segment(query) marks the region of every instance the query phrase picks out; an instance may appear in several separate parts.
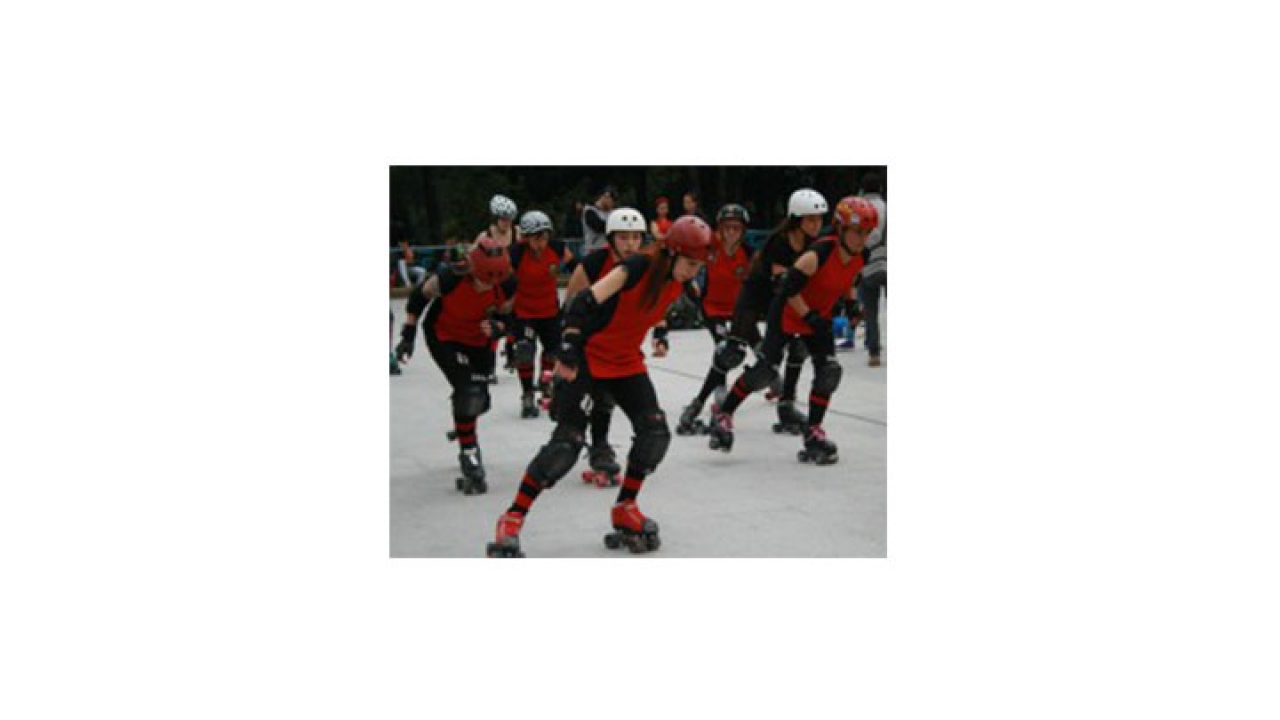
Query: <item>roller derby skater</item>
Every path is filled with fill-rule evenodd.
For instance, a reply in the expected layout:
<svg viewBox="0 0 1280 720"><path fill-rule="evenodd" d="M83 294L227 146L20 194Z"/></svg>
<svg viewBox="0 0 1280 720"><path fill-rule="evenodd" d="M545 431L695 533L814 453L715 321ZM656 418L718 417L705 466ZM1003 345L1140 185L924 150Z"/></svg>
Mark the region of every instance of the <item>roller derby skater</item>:
<svg viewBox="0 0 1280 720"><path fill-rule="evenodd" d="M644 219L637 210L629 208L620 208L608 214L607 223L602 226L604 237L604 245L585 254L571 275L565 290L564 298L571 298L598 281L622 261L638 252L644 235L636 231L636 227L643 227ZM598 388L593 388L590 396L591 402L589 421L592 446L609 446L609 432L613 411L616 405L608 393ZM556 417L552 411L553 404L548 402L548 417L555 421ZM554 401L555 388L564 381L552 381L551 386Z"/></svg>
<svg viewBox="0 0 1280 720"><path fill-rule="evenodd" d="M492 197L489 204L490 214L490 221L487 227L476 235L475 242L479 243L483 240L491 240L504 250L509 251L521 240L519 230L515 226L515 221L518 211L516 203L508 197L499 194ZM508 333L499 336L494 342L493 349L497 351L499 342L505 342L503 348L504 368L508 373L516 370L513 345L516 339L511 335L512 328L508 328ZM487 379L489 384L494 385L498 383L497 373L491 372Z"/></svg>
<svg viewBox="0 0 1280 720"><path fill-rule="evenodd" d="M468 274L460 274L448 265L413 289L406 308L406 316L396 354L400 363L407 363L413 354L419 316L431 355L452 387L451 403L454 427L446 436L460 445L458 459L461 475L456 481L456 488L468 495L483 494L487 489L477 433L478 418L490 408L488 377L496 363L490 340L505 331L505 314L511 310L515 283L511 279L510 256L492 240L485 239L470 251Z"/></svg>
<svg viewBox="0 0 1280 720"><path fill-rule="evenodd" d="M734 313L734 307L748 272L751 261L750 254L742 242L750 219L746 209L736 204L727 204L718 211L716 218L717 226L713 236L707 265L706 286L701 295L701 306L706 328L711 335L715 349L728 340L730 327ZM725 388L727 368L720 363L721 353L713 351L713 357L702 387L690 403L683 409L676 431L678 435L688 436L707 433L710 426L698 418L708 398L719 388Z"/></svg>
<svg viewBox="0 0 1280 720"><path fill-rule="evenodd" d="M397 376L402 374L401 370L393 347L390 352L390 376ZM389 341L394 341L394 313L393 310L390 314Z"/></svg>
<svg viewBox="0 0 1280 720"><path fill-rule="evenodd" d="M726 369L737 367L745 360L747 348L756 349L756 362L741 373L722 402L714 408L709 442L710 449L730 452L733 444L733 413L750 394L767 388L777 380L787 343L775 327L780 319L780 311L773 311L773 303L782 279L795 261L820 233L828 206L822 195L809 188L794 191L788 200L788 216L773 232L753 258L747 278L738 297L729 338L717 348L717 362ZM766 336L763 343L756 323L766 319Z"/></svg>
<svg viewBox="0 0 1280 720"><path fill-rule="evenodd" d="M554 228L550 219L544 212L533 210L524 214L519 225L521 240L510 252L516 286L514 309L517 327L513 353L522 389L522 418L536 418L544 407L535 398L534 363L537 343L541 345L541 375L549 380L554 362L554 352L559 343L559 305L557 282L563 264L573 264L575 257L562 240L550 238ZM544 387L542 393L544 400L548 398L548 389Z"/></svg>
<svg viewBox="0 0 1280 720"><path fill-rule="evenodd" d="M863 198L850 196L842 199L836 206L832 222L836 235L818 241L800 256L786 275L771 314L780 316L780 323L769 328L770 335L796 335L806 344L813 362L814 375L809 402L809 412L804 433L804 446L797 456L801 462L828 465L839 461L836 445L826 437L822 424L830 399L840 382L842 369L835 356L832 316L837 305L849 292L863 264L862 251L868 235L877 225L877 210ZM775 347L779 344L766 336L766 347Z"/></svg>
<svg viewBox="0 0 1280 720"><path fill-rule="evenodd" d="M711 230L701 219L690 216L674 221L662 244L651 246L646 252L628 257L595 284L568 299L564 311L564 325L555 373L563 382L556 395L557 424L549 440L528 465L512 505L498 521L494 541L486 546L490 557L514 556L519 550L519 529L540 492L552 487L572 469L586 443L587 401L593 389L606 391L628 417L636 434L627 457L624 479L609 519L614 531L604 538L607 548L626 547L638 553L659 548L657 523L643 515L635 503L646 477L655 471L669 448L671 434L640 348L648 331L660 322L682 291L682 284L695 278L706 260ZM637 243L644 230L643 218L633 211L634 217L623 215L628 225L617 229L619 233L633 233Z"/></svg>
<svg viewBox="0 0 1280 720"><path fill-rule="evenodd" d="M622 469L616 459L616 454L610 445L592 445L589 449L588 456L589 470L582 472L582 482L589 484L593 484L598 487L616 487L620 481L618 476Z"/></svg>
<svg viewBox="0 0 1280 720"><path fill-rule="evenodd" d="M861 282L859 286L859 298L864 309L865 333L865 345L868 352L868 367L882 367L882 353L880 319L880 310L882 295L887 298L887 207L883 192L883 178L878 171L867 172L862 179L860 195L876 209L878 216L877 226L868 237L863 252L865 265L861 273Z"/></svg>

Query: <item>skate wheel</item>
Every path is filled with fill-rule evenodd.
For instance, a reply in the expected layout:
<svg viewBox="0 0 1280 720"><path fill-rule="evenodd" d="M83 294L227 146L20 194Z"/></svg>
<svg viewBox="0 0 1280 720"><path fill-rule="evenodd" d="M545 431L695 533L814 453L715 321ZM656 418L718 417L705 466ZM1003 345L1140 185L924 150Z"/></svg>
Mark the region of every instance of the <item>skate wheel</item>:
<svg viewBox="0 0 1280 720"><path fill-rule="evenodd" d="M809 457L805 451L798 451L797 454L797 460L804 463L809 461Z"/></svg>
<svg viewBox="0 0 1280 720"><path fill-rule="evenodd" d="M455 482L456 489L459 491L464 491L464 478L458 477Z"/></svg>
<svg viewBox="0 0 1280 720"><path fill-rule="evenodd" d="M619 535L616 533L609 533L604 536L604 543L607 548L613 550L619 549L621 545L621 541Z"/></svg>

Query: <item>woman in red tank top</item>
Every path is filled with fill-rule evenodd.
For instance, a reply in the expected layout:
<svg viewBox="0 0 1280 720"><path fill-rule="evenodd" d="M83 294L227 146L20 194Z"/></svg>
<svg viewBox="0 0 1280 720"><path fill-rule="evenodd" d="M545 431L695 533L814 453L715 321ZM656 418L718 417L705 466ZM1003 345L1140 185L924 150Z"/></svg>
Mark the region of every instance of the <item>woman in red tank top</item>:
<svg viewBox="0 0 1280 720"><path fill-rule="evenodd" d="M520 222L521 242L511 248L510 255L517 286L514 309L516 321L514 331L517 340L514 344L513 357L522 388L522 418L538 418L539 408L535 401L533 377L537 342L542 344L540 388L545 402L549 400L549 389L555 351L559 344L559 311L558 282L562 264L571 267L576 258L562 240L550 238L554 229L550 218L540 210L526 212Z"/></svg>
<svg viewBox="0 0 1280 720"><path fill-rule="evenodd" d="M668 425L647 372L641 347L646 335L663 318L668 307L682 293L682 285L695 278L707 259L711 230L701 219L689 217L674 222L663 243L626 259L595 284L567 301L562 342L557 358L556 374L565 381L555 395L557 425L550 440L529 463L512 506L498 520L495 541L486 547L489 557L520 557L519 534L526 515L540 492L551 487L572 468L585 444L587 417L584 400L596 389L607 391L631 421L635 436L627 461L625 478L610 516L614 531L604 538L609 549L625 546L633 552L655 551L660 545L657 523L641 514L635 501L645 478L654 471L665 455L671 438Z"/></svg>
<svg viewBox="0 0 1280 720"><path fill-rule="evenodd" d="M808 348L814 372L809 401L808 423L804 431L804 446L797 456L800 461L824 465L838 462L837 445L826 438L822 425L830 399L842 378L842 368L836 358L832 325L833 309L839 300L848 295L863 264L862 251L869 235L878 224L878 210L862 197L848 196L837 202L832 222L836 235L819 241L799 257L784 279L782 287L771 308L771 316L780 317L780 322L771 323L765 339L765 354L775 364L780 359L784 336L798 336Z"/></svg>
<svg viewBox="0 0 1280 720"><path fill-rule="evenodd" d="M414 288L408 302L401 341L397 347L397 358L406 364L414 351L418 319L430 303L422 323L431 355L452 387L451 401L454 429L448 436L460 446L459 462L463 476L457 480L456 487L469 495L483 493L488 489L477 434L478 417L487 411L490 405L488 382L495 362L490 339L501 334L510 323L508 316L513 304L514 282L510 280L511 270L509 255L491 239L484 239L473 248L469 256L469 272L462 276L446 265L436 274Z"/></svg>
<svg viewBox="0 0 1280 720"><path fill-rule="evenodd" d="M703 431L708 426L697 419L705 403L717 388L723 388L728 368L715 361L719 355L714 351L728 337L737 299L751 262L751 256L743 241L750 217L746 209L739 204L727 204L719 210L707 265L706 286L701 295L703 313L706 328L711 335L713 343L713 357L702 387L691 403L684 408L676 429L678 435L692 435Z"/></svg>
<svg viewBox="0 0 1280 720"><path fill-rule="evenodd" d="M655 202L655 210L657 215L655 219L651 221L649 230L655 241L661 243L664 241L672 222L669 217L669 200L665 197L659 197Z"/></svg>

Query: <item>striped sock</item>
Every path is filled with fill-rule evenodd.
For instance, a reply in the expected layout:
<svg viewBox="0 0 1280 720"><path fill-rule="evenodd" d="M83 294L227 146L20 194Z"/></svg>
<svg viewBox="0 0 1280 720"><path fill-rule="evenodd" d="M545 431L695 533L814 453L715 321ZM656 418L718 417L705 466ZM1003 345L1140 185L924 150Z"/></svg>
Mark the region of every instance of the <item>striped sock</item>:
<svg viewBox="0 0 1280 720"><path fill-rule="evenodd" d="M458 441L460 448L464 450L477 447L477 417L461 417L455 416L454 423Z"/></svg>
<svg viewBox="0 0 1280 720"><path fill-rule="evenodd" d="M616 501L620 503L629 500L635 500L637 497L645 478L645 474L637 471L628 463L623 482Z"/></svg>
<svg viewBox="0 0 1280 720"><path fill-rule="evenodd" d="M744 383L744 378L741 377L735 382L727 396L724 404L721 409L724 413L733 414L738 406L750 395L750 391L746 387Z"/></svg>
<svg viewBox="0 0 1280 720"><path fill-rule="evenodd" d="M507 511L513 513L525 516L541 491L541 486L526 473L522 477L521 483L513 503Z"/></svg>
<svg viewBox="0 0 1280 720"><path fill-rule="evenodd" d="M811 393L809 397L809 426L822 424L826 412L830 401L830 396Z"/></svg>

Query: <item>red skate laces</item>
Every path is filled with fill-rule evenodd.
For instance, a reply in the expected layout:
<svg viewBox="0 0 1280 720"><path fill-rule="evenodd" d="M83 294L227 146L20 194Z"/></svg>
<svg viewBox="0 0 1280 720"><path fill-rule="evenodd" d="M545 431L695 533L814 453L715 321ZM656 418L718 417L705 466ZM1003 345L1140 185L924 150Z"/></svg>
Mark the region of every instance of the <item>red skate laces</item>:
<svg viewBox="0 0 1280 720"><path fill-rule="evenodd" d="M808 428L807 435L810 439L817 440L826 440L825 432L821 425L813 425Z"/></svg>

